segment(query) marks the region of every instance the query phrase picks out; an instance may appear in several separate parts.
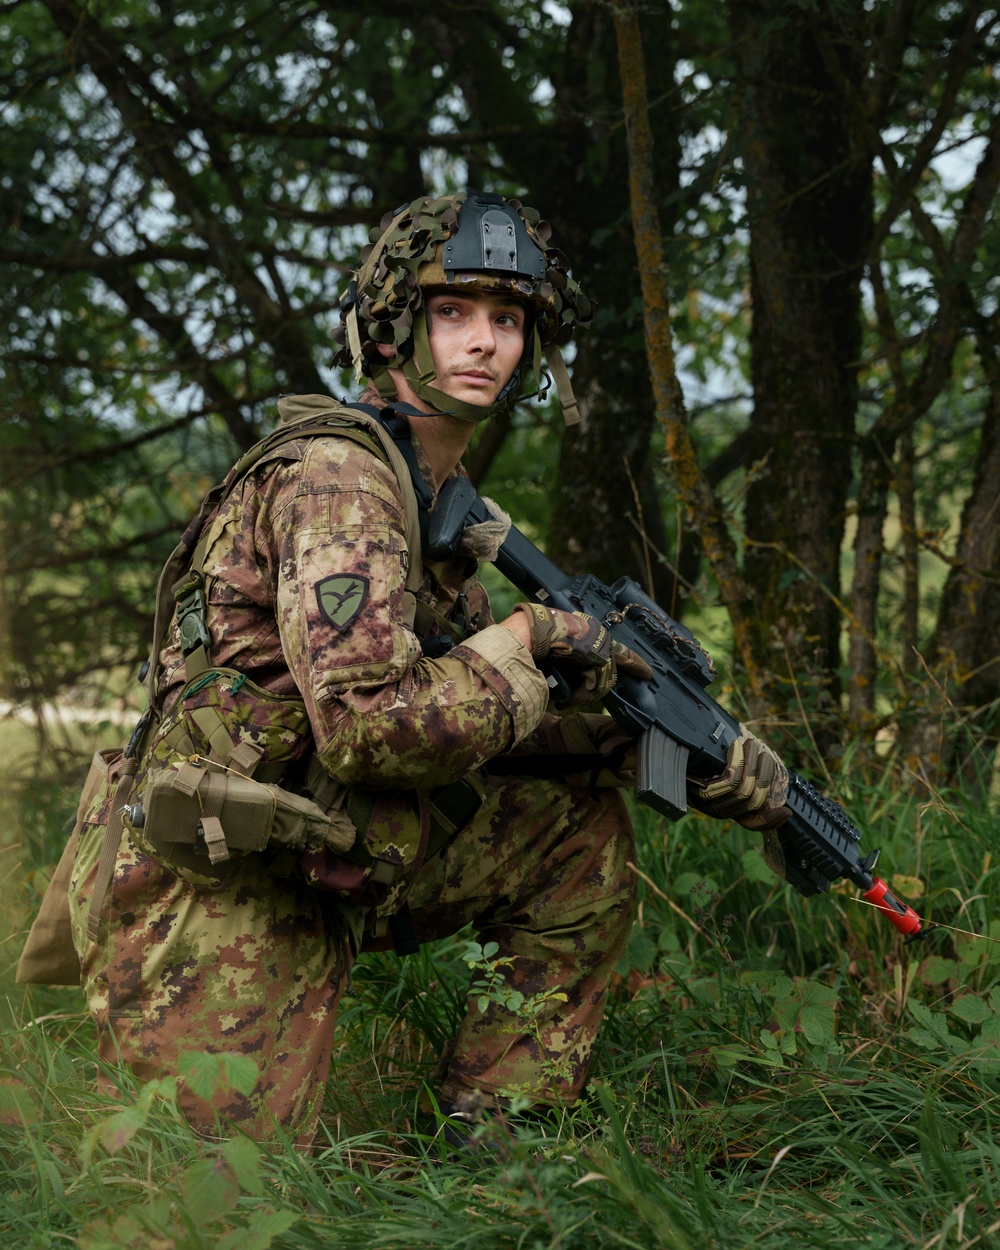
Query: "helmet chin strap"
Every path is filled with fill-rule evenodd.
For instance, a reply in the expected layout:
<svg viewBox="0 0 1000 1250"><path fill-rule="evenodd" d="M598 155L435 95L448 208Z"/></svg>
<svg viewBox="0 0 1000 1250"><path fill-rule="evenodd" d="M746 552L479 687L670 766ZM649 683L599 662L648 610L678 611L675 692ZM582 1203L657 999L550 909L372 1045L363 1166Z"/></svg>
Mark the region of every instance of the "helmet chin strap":
<svg viewBox="0 0 1000 1250"><path fill-rule="evenodd" d="M458 399L430 385L419 373L411 359L392 366L401 369L415 395L434 410L427 416L440 415L453 416L470 423L477 423L487 420L508 406L508 397L499 398L488 406L474 405ZM370 372L371 379L382 398L390 401L399 399L397 388L387 365L371 365Z"/></svg>
<svg viewBox="0 0 1000 1250"><path fill-rule="evenodd" d="M416 396L435 410L437 414L449 415L470 423L477 424L508 409L514 388L509 382L490 405L477 405L458 399L434 386L437 377L430 348L425 310L421 309L414 315L412 331L413 355L405 360L398 356L392 361L392 365L400 369ZM398 398L394 383L386 365L374 365L370 370L372 379L384 399ZM519 369L511 380L516 381Z"/></svg>
<svg viewBox="0 0 1000 1250"><path fill-rule="evenodd" d="M511 377L493 402L487 406L475 405L458 399L432 385L437 379L429 344L425 313L420 309L413 321L413 355L405 359L398 355L391 361L391 367L400 368L415 395L439 414L449 415L470 423L479 423L507 411L518 396L526 358L522 358ZM580 414L564 361L558 347L552 343L546 353L567 426L579 423ZM380 395L387 400L399 398L387 364L370 365L370 375ZM532 342L531 353L534 376L540 378L542 351L537 323L531 334Z"/></svg>

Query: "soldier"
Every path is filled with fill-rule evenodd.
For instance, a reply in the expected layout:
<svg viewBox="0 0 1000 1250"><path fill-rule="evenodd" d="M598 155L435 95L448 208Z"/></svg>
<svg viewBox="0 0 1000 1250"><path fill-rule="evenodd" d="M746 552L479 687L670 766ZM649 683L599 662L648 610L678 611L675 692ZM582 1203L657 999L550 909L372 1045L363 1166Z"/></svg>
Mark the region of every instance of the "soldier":
<svg viewBox="0 0 1000 1250"><path fill-rule="evenodd" d="M361 411L315 395L281 403L287 426L241 462L191 526L161 580L158 635L147 680L151 710L84 816L70 892L75 942L104 1058L124 1060L142 1079L175 1072L186 1050L236 1051L254 1057L260 1077L249 1096L228 1091L207 1104L181 1085L182 1108L200 1132L216 1131L217 1116L262 1139L279 1127L311 1141L329 1067L337 1004L357 951L395 939L403 947L473 926L480 941L496 943L511 985L535 1001L530 1020L498 1003L470 1001L440 1084L440 1105L459 1120L516 1093L543 1105L570 1102L581 1092L612 972L625 946L633 915L632 835L627 813L611 776L627 742L608 717L578 711L552 716L543 662L564 672L579 704L600 700L622 670L642 675L644 665L589 618L526 604L495 624L475 566L502 542L505 518L471 529L456 556L435 562L422 545L420 523L455 476L476 424L537 388L544 353L568 414L576 409L558 347L590 319L590 306L536 213L514 201L473 193L413 202L381 222L343 305L340 361L368 379ZM753 784L737 767L722 788L736 819L775 802L778 790Z"/></svg>

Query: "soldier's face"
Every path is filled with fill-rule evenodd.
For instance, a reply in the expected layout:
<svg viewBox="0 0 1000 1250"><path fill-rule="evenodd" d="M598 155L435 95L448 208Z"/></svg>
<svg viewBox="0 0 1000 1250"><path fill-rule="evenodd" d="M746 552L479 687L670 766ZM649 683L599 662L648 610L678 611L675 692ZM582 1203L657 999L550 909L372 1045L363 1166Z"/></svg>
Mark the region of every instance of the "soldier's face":
<svg viewBox="0 0 1000 1250"><path fill-rule="evenodd" d="M512 375L524 352L527 308L523 303L503 296L480 293L452 294L431 295L426 304L430 350L437 376L436 387L454 398L485 407L494 402Z"/></svg>

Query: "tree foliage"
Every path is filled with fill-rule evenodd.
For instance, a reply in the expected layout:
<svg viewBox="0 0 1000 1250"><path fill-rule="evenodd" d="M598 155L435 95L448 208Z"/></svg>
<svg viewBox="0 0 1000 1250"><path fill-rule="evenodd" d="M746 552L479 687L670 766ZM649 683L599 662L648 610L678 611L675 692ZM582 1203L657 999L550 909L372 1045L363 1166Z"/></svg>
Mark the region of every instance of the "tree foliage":
<svg viewBox="0 0 1000 1250"><path fill-rule="evenodd" d="M501 495L508 485L557 560L608 578L638 574L675 613L722 603L749 628L748 654L763 676L751 713L810 706L820 751L834 752L845 721L873 737L891 723L915 755L949 757L927 736L929 692L988 721L1000 678L993 622L1000 575L996 243L990 231L1000 167L995 12L982 2L743 0L640 5L656 200L700 497L732 547L731 565L704 558L690 491L664 456L646 361L612 9L598 0L543 4L478 0L459 6L176 2L8 0L1 11L0 123L8 157L2 180L3 556L7 694L38 702L145 648L155 567L201 490L272 422L274 396L291 391L350 391L329 364L338 297L369 224L415 194L469 184L517 194L543 210L599 311L572 367L585 422L564 436L542 408L482 434L470 464ZM543 462L555 466L548 493L519 486Z"/></svg>

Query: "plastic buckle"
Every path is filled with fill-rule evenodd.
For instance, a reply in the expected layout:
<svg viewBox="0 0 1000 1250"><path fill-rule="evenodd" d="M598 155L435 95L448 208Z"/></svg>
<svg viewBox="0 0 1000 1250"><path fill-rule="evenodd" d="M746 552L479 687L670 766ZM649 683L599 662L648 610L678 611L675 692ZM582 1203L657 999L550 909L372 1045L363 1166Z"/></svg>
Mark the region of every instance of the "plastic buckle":
<svg viewBox="0 0 1000 1250"><path fill-rule="evenodd" d="M151 717L151 709L147 708L140 717L134 728L122 756L127 759L131 759L134 755L140 743L142 737Z"/></svg>
<svg viewBox="0 0 1000 1250"><path fill-rule="evenodd" d="M211 640L207 627L205 598L201 588L197 587L177 604L177 618L180 635L181 651L184 659L202 645L208 651Z"/></svg>

